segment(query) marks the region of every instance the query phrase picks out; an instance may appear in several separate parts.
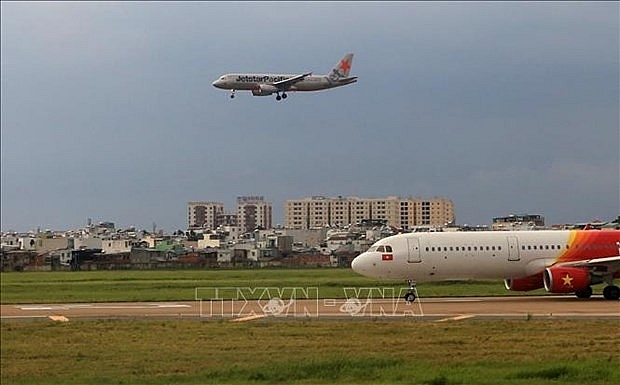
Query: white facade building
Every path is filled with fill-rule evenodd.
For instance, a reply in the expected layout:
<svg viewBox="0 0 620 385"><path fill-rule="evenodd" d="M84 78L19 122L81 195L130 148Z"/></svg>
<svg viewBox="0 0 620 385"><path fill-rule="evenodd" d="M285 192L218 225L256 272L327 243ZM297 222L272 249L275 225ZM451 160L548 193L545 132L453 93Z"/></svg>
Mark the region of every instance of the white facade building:
<svg viewBox="0 0 620 385"><path fill-rule="evenodd" d="M454 207L451 200L439 197L427 199L423 198L402 198L398 197L372 198L348 197L328 198L319 196L297 200L287 200L284 207L286 227L292 229L305 229L318 228L326 226L339 227L361 223L368 220L377 221L384 221L387 225L405 229L420 225L443 225L454 221Z"/></svg>

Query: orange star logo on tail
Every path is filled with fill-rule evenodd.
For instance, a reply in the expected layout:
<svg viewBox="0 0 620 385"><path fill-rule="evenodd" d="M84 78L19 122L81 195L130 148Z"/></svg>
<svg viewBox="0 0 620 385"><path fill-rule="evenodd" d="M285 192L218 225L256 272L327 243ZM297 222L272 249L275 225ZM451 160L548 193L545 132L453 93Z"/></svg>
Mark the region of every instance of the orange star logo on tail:
<svg viewBox="0 0 620 385"><path fill-rule="evenodd" d="M350 63L348 60L344 59L340 62L339 67L345 74L349 72L350 68Z"/></svg>

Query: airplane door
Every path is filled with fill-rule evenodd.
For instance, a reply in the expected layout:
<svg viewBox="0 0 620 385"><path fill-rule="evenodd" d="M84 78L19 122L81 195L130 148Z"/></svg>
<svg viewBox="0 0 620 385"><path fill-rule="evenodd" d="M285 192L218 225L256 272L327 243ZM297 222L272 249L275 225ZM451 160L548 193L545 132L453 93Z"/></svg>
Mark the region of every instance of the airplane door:
<svg viewBox="0 0 620 385"><path fill-rule="evenodd" d="M417 263L421 262L421 252L419 242L419 238L417 237L410 237L412 238L407 238L408 254L408 260L406 260L410 263Z"/></svg>
<svg viewBox="0 0 620 385"><path fill-rule="evenodd" d="M508 245L508 260L511 261L518 261L520 260L519 249L518 240L516 236L509 236L507 237Z"/></svg>

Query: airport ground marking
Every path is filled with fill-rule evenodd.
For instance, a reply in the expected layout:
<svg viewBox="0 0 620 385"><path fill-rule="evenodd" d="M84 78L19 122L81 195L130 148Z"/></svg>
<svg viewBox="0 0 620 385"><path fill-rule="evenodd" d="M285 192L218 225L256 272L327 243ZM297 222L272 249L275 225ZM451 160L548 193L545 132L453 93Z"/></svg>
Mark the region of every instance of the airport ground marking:
<svg viewBox="0 0 620 385"><path fill-rule="evenodd" d="M464 315L460 315L452 317L445 318L435 321L438 322L455 321L467 319L472 318L476 316L475 314L462 314Z"/></svg>
<svg viewBox="0 0 620 385"><path fill-rule="evenodd" d="M245 317L237 318L232 319L230 322L245 322L253 320L260 319L266 317L266 315L256 314L248 316Z"/></svg>

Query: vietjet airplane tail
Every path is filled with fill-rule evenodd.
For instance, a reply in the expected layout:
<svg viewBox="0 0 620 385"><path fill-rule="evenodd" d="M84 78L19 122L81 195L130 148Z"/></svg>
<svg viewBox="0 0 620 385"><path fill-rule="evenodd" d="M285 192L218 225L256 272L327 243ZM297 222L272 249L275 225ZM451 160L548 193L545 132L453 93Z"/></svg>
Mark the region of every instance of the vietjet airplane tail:
<svg viewBox="0 0 620 385"><path fill-rule="evenodd" d="M343 59L332 69L329 75L329 78L334 81L343 80L348 78L351 68L352 63L353 53L348 53L350 54L345 55Z"/></svg>

